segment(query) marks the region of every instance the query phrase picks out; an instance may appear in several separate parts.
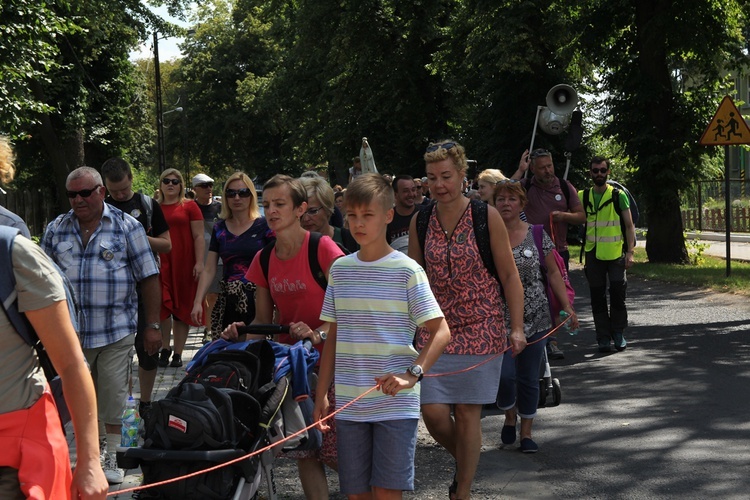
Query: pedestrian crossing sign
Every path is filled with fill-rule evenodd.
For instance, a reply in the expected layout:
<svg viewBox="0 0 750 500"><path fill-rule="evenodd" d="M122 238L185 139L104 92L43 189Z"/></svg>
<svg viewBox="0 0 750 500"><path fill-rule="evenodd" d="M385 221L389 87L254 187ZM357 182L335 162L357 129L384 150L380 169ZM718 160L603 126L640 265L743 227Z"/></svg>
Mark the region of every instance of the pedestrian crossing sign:
<svg viewBox="0 0 750 500"><path fill-rule="evenodd" d="M750 129L735 104L729 96L725 96L713 118L702 135L699 144L705 146L750 144Z"/></svg>

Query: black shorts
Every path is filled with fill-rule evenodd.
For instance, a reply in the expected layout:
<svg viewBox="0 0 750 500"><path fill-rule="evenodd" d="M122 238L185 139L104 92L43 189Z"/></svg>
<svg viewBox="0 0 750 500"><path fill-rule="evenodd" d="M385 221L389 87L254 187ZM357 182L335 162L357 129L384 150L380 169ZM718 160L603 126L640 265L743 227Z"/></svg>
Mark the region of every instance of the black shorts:
<svg viewBox="0 0 750 500"><path fill-rule="evenodd" d="M155 370L158 366L159 353L158 352L153 355L149 355L146 351L144 345L144 333L146 320L145 310L141 294L138 292L138 321L137 330L134 343L138 360L138 366L147 371Z"/></svg>

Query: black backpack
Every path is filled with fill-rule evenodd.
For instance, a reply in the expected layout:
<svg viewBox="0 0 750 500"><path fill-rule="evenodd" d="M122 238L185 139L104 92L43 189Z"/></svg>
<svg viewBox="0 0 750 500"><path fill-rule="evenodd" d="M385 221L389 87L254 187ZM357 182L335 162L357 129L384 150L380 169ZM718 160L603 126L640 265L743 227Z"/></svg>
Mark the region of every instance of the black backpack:
<svg viewBox="0 0 750 500"><path fill-rule="evenodd" d="M477 200L470 200L470 203L475 237L479 252L485 267L492 276L500 283L499 277L496 269L492 254L489 231L488 220L488 204ZM435 204L431 204L428 208L418 211L416 225L418 240L423 253L430 216L434 210Z"/></svg>

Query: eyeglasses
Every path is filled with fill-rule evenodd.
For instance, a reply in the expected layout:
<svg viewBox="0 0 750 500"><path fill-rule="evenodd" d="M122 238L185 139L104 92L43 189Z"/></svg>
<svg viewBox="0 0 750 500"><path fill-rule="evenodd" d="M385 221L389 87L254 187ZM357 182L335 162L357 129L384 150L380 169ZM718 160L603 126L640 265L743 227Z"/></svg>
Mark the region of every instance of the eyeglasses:
<svg viewBox="0 0 750 500"><path fill-rule="evenodd" d="M496 181L495 185L501 185L518 183L521 181L517 179L501 179L503 180Z"/></svg>
<svg viewBox="0 0 750 500"><path fill-rule="evenodd" d="M529 156L531 160L532 159L538 158L538 157L551 156L551 154L548 150L541 148L539 148L532 151Z"/></svg>
<svg viewBox="0 0 750 500"><path fill-rule="evenodd" d="M591 168L591 172L595 174L604 173L608 172L608 168L604 167L602 168Z"/></svg>
<svg viewBox="0 0 750 500"><path fill-rule="evenodd" d="M167 185L171 184L176 186L177 185L181 184L181 181L178 179L173 179L165 178L163 179L162 180L162 184Z"/></svg>
<svg viewBox="0 0 750 500"><path fill-rule="evenodd" d="M193 187L200 188L213 188L213 183L200 183L202 184L198 184L195 186Z"/></svg>
<svg viewBox="0 0 750 500"><path fill-rule="evenodd" d="M249 188L243 188L238 190L232 189L228 189L224 192L227 198L233 198L237 196L241 198L248 198L253 194Z"/></svg>
<svg viewBox="0 0 750 500"><path fill-rule="evenodd" d="M324 209L324 207L311 207L313 208L308 208L306 212L302 215L315 216L320 212L320 211Z"/></svg>
<svg viewBox="0 0 750 500"><path fill-rule="evenodd" d="M88 198L93 193L98 190L101 185L97 185L92 189L86 189L78 191L67 191L68 198L73 199L80 195L83 198Z"/></svg>
<svg viewBox="0 0 750 500"><path fill-rule="evenodd" d="M425 151L427 153L433 152L438 150L442 148L443 149L448 150L456 146L456 143L452 142L444 142L446 143L433 144L427 147Z"/></svg>

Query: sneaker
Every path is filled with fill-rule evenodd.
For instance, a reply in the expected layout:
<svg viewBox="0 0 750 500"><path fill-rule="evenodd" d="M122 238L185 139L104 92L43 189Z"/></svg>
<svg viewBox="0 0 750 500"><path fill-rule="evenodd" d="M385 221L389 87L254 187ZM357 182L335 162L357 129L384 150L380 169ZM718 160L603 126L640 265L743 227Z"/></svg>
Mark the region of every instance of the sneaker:
<svg viewBox="0 0 750 500"><path fill-rule="evenodd" d="M179 367L183 366L183 363L181 359L181 355L176 353L174 353L172 357L172 362L168 365L171 367Z"/></svg>
<svg viewBox="0 0 750 500"><path fill-rule="evenodd" d="M609 339L605 339L607 340L599 340L598 343L598 351L601 353L610 353L612 349L611 348Z"/></svg>
<svg viewBox="0 0 750 500"><path fill-rule="evenodd" d="M105 461L105 459L107 455L107 444L106 437L100 439L100 464L103 468Z"/></svg>
<svg viewBox="0 0 750 500"><path fill-rule="evenodd" d="M530 438L523 438L520 443L520 450L524 453L536 453L539 448L537 444Z"/></svg>
<svg viewBox="0 0 750 500"><path fill-rule="evenodd" d="M121 484L124 479L124 470L119 468L117 464L116 457L116 453L107 453L105 459L103 467L104 473L106 478L110 484Z"/></svg>
<svg viewBox="0 0 750 500"><path fill-rule="evenodd" d="M614 346L618 352L620 352L626 349L627 343L624 337L623 332L614 332L613 335Z"/></svg>
<svg viewBox="0 0 750 500"><path fill-rule="evenodd" d="M552 360L561 360L565 357L563 352L558 347L556 341L551 341L547 343L547 350L548 358Z"/></svg>
<svg viewBox="0 0 750 500"><path fill-rule="evenodd" d="M169 364L169 358L173 350L169 349L161 349L158 362L158 366L163 367L167 367Z"/></svg>

